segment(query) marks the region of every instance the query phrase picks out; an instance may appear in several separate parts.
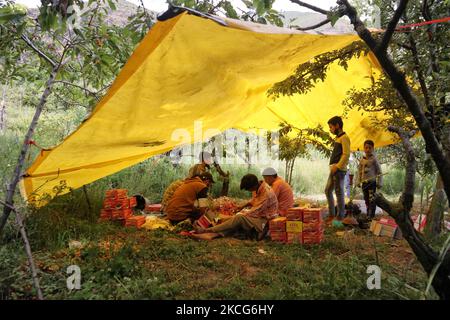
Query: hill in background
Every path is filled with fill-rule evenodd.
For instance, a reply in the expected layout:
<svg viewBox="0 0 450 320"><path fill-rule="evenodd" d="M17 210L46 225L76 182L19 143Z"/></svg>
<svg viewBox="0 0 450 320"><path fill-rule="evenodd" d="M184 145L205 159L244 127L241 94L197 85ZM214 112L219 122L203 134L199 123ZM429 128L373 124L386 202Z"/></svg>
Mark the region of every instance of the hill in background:
<svg viewBox="0 0 450 320"><path fill-rule="evenodd" d="M324 20L325 16L317 13L309 12L286 11L282 13L284 16L284 23L285 27L293 26L308 27L316 24ZM127 24L128 18L136 13L138 9L138 6L126 0L118 0L116 6L116 10L112 10L106 19L107 24L123 26ZM315 31L334 34L335 33L354 33L353 28L348 19L345 17L338 20L333 28L330 23L315 29ZM37 8L33 8L28 10L31 16L36 17L37 15ZM156 21L157 12L148 10L152 19Z"/></svg>

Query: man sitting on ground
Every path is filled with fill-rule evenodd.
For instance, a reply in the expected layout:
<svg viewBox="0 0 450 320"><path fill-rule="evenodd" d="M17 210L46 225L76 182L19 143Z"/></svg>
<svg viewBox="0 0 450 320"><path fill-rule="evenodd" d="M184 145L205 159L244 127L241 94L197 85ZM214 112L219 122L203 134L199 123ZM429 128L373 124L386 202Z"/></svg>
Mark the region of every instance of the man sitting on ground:
<svg viewBox="0 0 450 320"><path fill-rule="evenodd" d="M294 206L294 198L292 189L290 185L280 177L277 175L277 171L273 168L269 167L264 169L262 174L265 182L270 185L277 198L278 202L278 210L281 216L286 216L288 210Z"/></svg>
<svg viewBox="0 0 450 320"><path fill-rule="evenodd" d="M214 181L212 175L207 172L193 177L185 179L181 185L176 188L164 211L167 215L168 219L173 223L177 223L185 220L189 218L192 222L201 216L201 211L195 205L196 200L207 197L208 188Z"/></svg>
<svg viewBox="0 0 450 320"><path fill-rule="evenodd" d="M243 210L238 213L221 224L206 229L196 226L197 233L211 233L222 237L233 233L239 230L244 230L247 234L254 230L257 232L259 241L267 234L268 221L277 216L278 208L278 204L276 196L268 184L263 181L258 181L258 178L252 174L247 174L241 179L240 190L244 189L250 192L254 192L254 196L248 204L251 207L247 210Z"/></svg>

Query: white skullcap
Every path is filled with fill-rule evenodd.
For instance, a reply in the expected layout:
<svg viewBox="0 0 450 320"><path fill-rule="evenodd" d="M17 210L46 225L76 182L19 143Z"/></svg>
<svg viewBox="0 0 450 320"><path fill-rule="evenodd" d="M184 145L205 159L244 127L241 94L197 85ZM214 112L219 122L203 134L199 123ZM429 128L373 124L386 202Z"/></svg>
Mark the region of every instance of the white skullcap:
<svg viewBox="0 0 450 320"><path fill-rule="evenodd" d="M277 172L274 168L270 167L266 168L265 168L262 173L263 176L272 176L277 174Z"/></svg>

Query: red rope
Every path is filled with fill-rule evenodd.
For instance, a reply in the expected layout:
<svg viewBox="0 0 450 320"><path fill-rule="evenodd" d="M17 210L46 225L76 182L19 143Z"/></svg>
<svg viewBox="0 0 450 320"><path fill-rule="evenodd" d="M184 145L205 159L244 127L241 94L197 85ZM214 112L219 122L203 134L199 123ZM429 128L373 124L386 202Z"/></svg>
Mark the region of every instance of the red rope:
<svg viewBox="0 0 450 320"><path fill-rule="evenodd" d="M432 24L445 22L450 21L450 17L446 17L444 18L427 21L422 22L418 23L411 24L400 26L396 29L405 29L407 28L420 26Z"/></svg>
<svg viewBox="0 0 450 320"><path fill-rule="evenodd" d="M31 145L33 145L40 149L42 150L40 151L46 151L49 149L46 149L37 144L34 140L28 140L26 143L26 144Z"/></svg>
<svg viewBox="0 0 450 320"><path fill-rule="evenodd" d="M26 143L29 145L33 145L37 146L35 141L33 140L28 140Z"/></svg>

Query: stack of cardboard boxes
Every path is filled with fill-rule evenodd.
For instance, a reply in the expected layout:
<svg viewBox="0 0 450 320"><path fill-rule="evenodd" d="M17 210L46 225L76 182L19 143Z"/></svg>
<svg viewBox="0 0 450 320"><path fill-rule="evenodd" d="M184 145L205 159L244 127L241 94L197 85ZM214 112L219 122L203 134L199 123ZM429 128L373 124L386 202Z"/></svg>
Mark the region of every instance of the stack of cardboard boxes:
<svg viewBox="0 0 450 320"><path fill-rule="evenodd" d="M128 227L134 227L139 228L144 224L146 220L145 216L134 216L127 218L125 221L125 226Z"/></svg>
<svg viewBox="0 0 450 320"><path fill-rule="evenodd" d="M322 216L324 212L324 209L318 208L305 208L303 211L303 234L302 243L306 244L310 244L321 243L324 237L324 230Z"/></svg>
<svg viewBox="0 0 450 320"><path fill-rule="evenodd" d="M269 222L269 227L271 238L274 241L286 243L311 244L322 242L324 233L324 231L322 219L323 209L319 208L313 208L297 207L289 209L286 217L281 217L274 219Z"/></svg>
<svg viewBox="0 0 450 320"><path fill-rule="evenodd" d="M112 189L106 191L106 195L104 200L103 207L100 214L100 221L115 220L119 221L125 226L135 226L140 227L145 221L145 216L139 216L133 217L133 212L132 208L136 206L136 198L127 196L127 189Z"/></svg>
<svg viewBox="0 0 450 320"><path fill-rule="evenodd" d="M383 217L379 220L372 220L370 228L370 230L374 235L379 236L383 236L392 238L396 239L400 239L403 237L402 236L401 232L396 223L395 220L389 217Z"/></svg>

